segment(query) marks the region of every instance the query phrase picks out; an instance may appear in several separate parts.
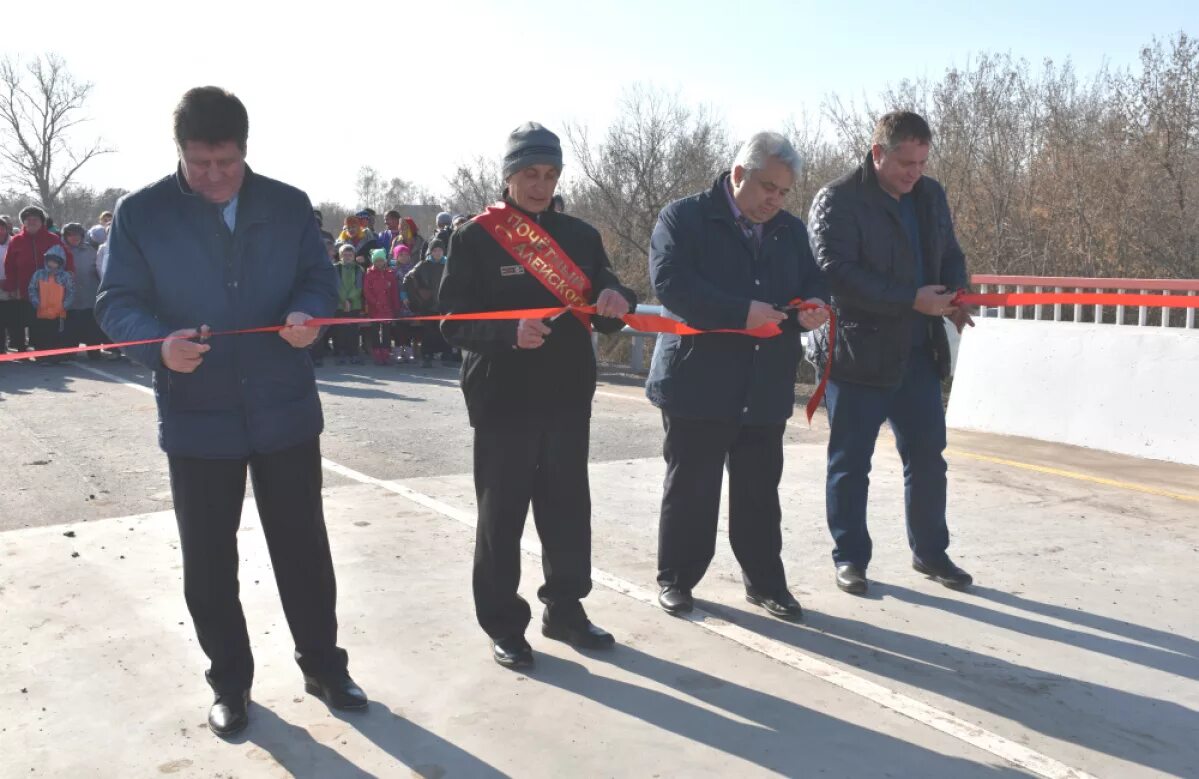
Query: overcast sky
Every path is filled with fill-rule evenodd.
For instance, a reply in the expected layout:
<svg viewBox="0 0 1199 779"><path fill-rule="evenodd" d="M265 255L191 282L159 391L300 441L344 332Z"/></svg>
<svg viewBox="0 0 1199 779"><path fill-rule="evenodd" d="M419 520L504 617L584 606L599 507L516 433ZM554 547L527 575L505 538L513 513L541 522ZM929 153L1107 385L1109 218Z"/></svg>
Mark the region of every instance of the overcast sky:
<svg viewBox="0 0 1199 779"><path fill-rule="evenodd" d="M55 2L47 19L28 9L6 27L0 52L27 56L53 49L64 56L73 74L96 85L82 135L99 134L116 152L89 163L78 180L88 185L137 188L171 171L174 161L169 114L181 94L192 85L216 84L232 90L246 102L250 116L249 162L256 170L304 188L313 200L354 200L354 175L363 164L441 192L456 163L481 154L499 157L508 131L529 118L560 132L565 121L576 120L601 128L611 120L623 88L639 80L677 91L690 103L711 105L739 136L782 125L789 117L816 116L828 93L860 98L906 78L933 77L983 51L1010 53L1033 61L1070 59L1084 75L1106 63L1118 67L1135 63L1140 45L1178 33L1199 34L1199 0L1142 0L1134 5L1063 1L871 3L855 0L738 2L625 0L589 3L459 0L440 2L322 3L209 0L193 4L114 0L106 3Z"/></svg>

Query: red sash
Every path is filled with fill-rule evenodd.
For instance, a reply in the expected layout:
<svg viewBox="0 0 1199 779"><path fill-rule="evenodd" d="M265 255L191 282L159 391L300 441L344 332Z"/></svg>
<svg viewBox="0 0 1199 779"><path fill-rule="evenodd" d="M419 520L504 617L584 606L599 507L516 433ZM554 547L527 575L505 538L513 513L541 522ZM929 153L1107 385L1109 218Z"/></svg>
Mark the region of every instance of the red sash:
<svg viewBox="0 0 1199 779"><path fill-rule="evenodd" d="M486 229L489 235L530 274L557 298L564 306L585 307L590 304L591 283L589 279L550 235L535 222L518 209L502 201L489 207L473 220ZM575 310L574 315L589 328L589 316Z"/></svg>

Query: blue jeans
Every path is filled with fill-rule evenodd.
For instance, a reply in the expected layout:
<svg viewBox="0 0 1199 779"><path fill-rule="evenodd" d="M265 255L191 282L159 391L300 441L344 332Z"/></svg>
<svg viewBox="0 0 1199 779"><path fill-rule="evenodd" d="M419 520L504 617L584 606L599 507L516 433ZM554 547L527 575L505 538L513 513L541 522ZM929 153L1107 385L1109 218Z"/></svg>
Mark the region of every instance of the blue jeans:
<svg viewBox="0 0 1199 779"><path fill-rule="evenodd" d="M867 528L867 503L871 462L880 425L889 420L903 465L907 532L910 549L921 561L935 566L946 563L949 540L945 514L946 505L947 467L942 453L946 445L945 421L938 370L928 346L913 348L901 383L895 388L882 388L846 382L829 381L826 397L830 426L826 496L827 521L835 544L833 555L834 563L853 563L865 569L871 560L872 544Z"/></svg>

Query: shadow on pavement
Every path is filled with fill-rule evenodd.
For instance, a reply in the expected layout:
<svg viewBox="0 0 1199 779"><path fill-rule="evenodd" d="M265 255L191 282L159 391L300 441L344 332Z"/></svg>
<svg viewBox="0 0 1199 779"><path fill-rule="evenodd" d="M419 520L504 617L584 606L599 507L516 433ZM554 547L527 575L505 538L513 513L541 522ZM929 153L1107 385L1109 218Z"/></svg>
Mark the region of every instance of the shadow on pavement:
<svg viewBox="0 0 1199 779"><path fill-rule="evenodd" d="M858 621L821 613L806 613L804 625L791 625L762 615L719 604L703 603L702 608L718 617L812 655L825 658L934 693L996 715L1051 738L1073 743L1094 751L1174 775L1199 775L1194 733L1195 713L1181 705L1012 663L993 656Z"/></svg>
<svg viewBox="0 0 1199 779"><path fill-rule="evenodd" d="M332 715L352 727L399 763L405 766L416 776L432 779L443 777L506 777L503 773L474 755L415 723L393 712L382 703L371 701L369 710L365 712L344 712L330 710Z"/></svg>
<svg viewBox="0 0 1199 779"><path fill-rule="evenodd" d="M582 664L540 653L528 678L566 690L653 726L783 775L810 776L826 773L845 776L876 775L881 765L901 776L956 777L1017 777L1026 775L1011 768L989 765L949 756L695 669L655 657L621 644L611 652L588 653L589 657L701 701L703 706L644 686L593 673Z"/></svg>
<svg viewBox="0 0 1199 779"><path fill-rule="evenodd" d="M975 601L954 599L929 594L896 585L886 585L883 594L916 606L938 609L999 628L1038 638L1076 647L1193 680L1199 680L1199 661L1195 657L1167 649L1139 644L1071 629L988 608ZM989 588L985 594L972 589L965 595L980 595L996 602L1002 602L993 595L999 592ZM1126 633L1156 632L1124 622L1123 627ZM1144 637L1133 640L1149 642ZM1175 639L1188 640L1176 635ZM1037 604L1046 609L1045 604Z"/></svg>

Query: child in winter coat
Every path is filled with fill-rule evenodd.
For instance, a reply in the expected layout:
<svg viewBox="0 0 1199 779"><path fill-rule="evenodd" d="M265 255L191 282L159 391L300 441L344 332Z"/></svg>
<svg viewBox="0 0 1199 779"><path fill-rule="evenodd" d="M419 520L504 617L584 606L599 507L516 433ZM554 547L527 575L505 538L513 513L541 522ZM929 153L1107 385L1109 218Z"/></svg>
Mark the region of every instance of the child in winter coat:
<svg viewBox="0 0 1199 779"><path fill-rule="evenodd" d="M403 244L396 244L393 250L398 297L396 314L397 318L410 317L414 315L408 299L408 294L403 288L403 280L416 264L408 246ZM396 345L395 358L397 362L410 363L415 361L416 347L420 340L421 323L400 321L393 324L393 338Z"/></svg>
<svg viewBox="0 0 1199 779"><path fill-rule="evenodd" d="M390 319L395 317L397 286L395 274L388 266L386 252L381 249L376 249L371 252L372 267L366 272L363 283L366 317ZM366 333L375 365L386 365L390 353L391 337L391 322L381 322L368 325Z"/></svg>
<svg viewBox="0 0 1199 779"><path fill-rule="evenodd" d="M63 348L65 344L65 335L67 311L73 303L75 287L72 274L64 269L66 262L66 253L60 245L52 245L44 254L44 266L33 273L27 290L28 298L36 313L31 326L31 336L36 350ZM37 360L37 364L44 366L63 362L67 358L61 355Z"/></svg>
<svg viewBox="0 0 1199 779"><path fill-rule="evenodd" d="M338 279L338 292L339 298L338 317L350 320L360 318L363 306L363 273L355 259L355 251L352 244L341 244L338 248L338 261L335 267ZM360 326L356 324L336 325L333 330L334 354L337 364L342 365L349 359L352 364L361 364L359 353Z"/></svg>

